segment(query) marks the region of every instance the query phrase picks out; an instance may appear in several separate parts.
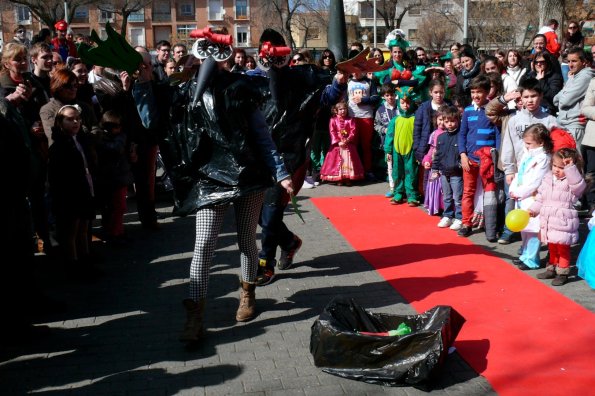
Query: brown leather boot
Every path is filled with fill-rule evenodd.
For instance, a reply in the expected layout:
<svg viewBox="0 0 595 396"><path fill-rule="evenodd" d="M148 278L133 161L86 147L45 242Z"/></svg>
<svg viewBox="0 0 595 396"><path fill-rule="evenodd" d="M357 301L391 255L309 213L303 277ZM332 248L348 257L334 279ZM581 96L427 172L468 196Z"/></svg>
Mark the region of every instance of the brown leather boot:
<svg viewBox="0 0 595 396"><path fill-rule="evenodd" d="M256 285L245 282L241 282L240 298L239 307L236 314L236 320L239 322L243 322L251 320L255 317L256 310L255 307L255 291Z"/></svg>
<svg viewBox="0 0 595 396"><path fill-rule="evenodd" d="M537 279L551 279L555 278L556 274L556 267L553 265L549 265L546 267L546 271L538 274L536 276Z"/></svg>
<svg viewBox="0 0 595 396"><path fill-rule="evenodd" d="M186 299L182 301L185 309L186 309L187 317L183 332L178 339L182 342L195 342L204 334L203 319L205 304L205 299L201 299L197 302L191 299Z"/></svg>
<svg viewBox="0 0 595 396"><path fill-rule="evenodd" d="M552 282L552 286L561 286L567 283L568 281L568 275L570 272L570 268L568 267L564 268L560 268L558 265L556 268L556 275Z"/></svg>

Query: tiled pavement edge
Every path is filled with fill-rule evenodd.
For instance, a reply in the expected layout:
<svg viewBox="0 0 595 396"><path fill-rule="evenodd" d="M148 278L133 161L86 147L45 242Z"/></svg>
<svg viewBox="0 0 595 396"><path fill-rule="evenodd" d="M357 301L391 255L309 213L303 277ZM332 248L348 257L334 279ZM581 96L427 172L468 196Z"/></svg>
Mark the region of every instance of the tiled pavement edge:
<svg viewBox="0 0 595 396"><path fill-rule="evenodd" d="M343 379L324 373L314 366L309 352L310 326L333 296L340 294L353 297L365 307L376 311L409 314L415 312L345 241L308 200L307 196L383 194L383 184L344 188L325 185L301 193L300 203L307 224L302 224L293 213L287 212L287 225L305 241L296 258L296 267L287 271L278 271L278 277L272 284L257 289L258 318L248 323L238 324L234 320L238 302L239 256L237 252L232 211L228 212L228 220L220 237L212 271L206 317L208 335L197 351L187 351L177 339L185 317L180 301L186 297L188 269L194 241L194 218L167 218L159 232L141 230L134 215L127 216L131 222L127 226L134 241L129 248L98 248L105 258L101 266L107 273L99 281L88 284L77 284L66 280L60 272L42 262L38 274L50 296L67 304L63 311L40 315L38 322L52 326L51 336L26 345L12 345L5 341L0 352L0 392L4 395L32 392L45 394L134 395L336 395L419 395L427 393L410 387L390 388ZM449 356L440 382L432 395L494 395L486 380L474 372L455 352ZM573 282L561 291L593 311L593 292L582 282ZM513 257L519 243L503 247L491 245L487 247L506 258ZM483 237L473 236L480 243Z"/></svg>

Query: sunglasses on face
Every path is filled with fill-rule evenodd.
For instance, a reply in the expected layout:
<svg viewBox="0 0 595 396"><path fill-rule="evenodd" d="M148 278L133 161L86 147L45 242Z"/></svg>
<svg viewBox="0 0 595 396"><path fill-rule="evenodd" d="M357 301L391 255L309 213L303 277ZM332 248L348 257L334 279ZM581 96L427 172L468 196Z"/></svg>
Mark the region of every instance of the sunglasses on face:
<svg viewBox="0 0 595 396"><path fill-rule="evenodd" d="M321 58L326 59L332 59L334 58L330 55L323 55L323 57Z"/></svg>
<svg viewBox="0 0 595 396"><path fill-rule="evenodd" d="M535 64L538 65L544 65L547 63L543 60L539 61L535 61Z"/></svg>
<svg viewBox="0 0 595 396"><path fill-rule="evenodd" d="M569 29L574 29L572 30L579 28L576 26L569 26Z"/></svg>
<svg viewBox="0 0 595 396"><path fill-rule="evenodd" d="M295 57L297 58L293 58L294 63L295 62L298 62L303 61L303 58L301 57Z"/></svg>

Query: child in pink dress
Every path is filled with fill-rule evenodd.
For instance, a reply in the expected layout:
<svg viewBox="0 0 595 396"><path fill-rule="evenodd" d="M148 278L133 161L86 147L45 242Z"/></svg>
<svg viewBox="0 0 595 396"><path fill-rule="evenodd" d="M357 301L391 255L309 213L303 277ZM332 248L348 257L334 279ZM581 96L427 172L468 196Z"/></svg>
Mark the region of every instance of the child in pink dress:
<svg viewBox="0 0 595 396"><path fill-rule="evenodd" d="M444 206L443 207L441 180L439 176L434 178L435 177L430 176L426 185L426 189L424 197L424 206L428 211L429 215L437 215L443 210ZM438 138L444 131L443 115L440 113L440 109L438 109L435 120L436 130L430 135L429 142L429 149L422 161L423 168L428 170L431 169Z"/></svg>
<svg viewBox="0 0 595 396"><path fill-rule="evenodd" d="M321 169L321 179L325 181L336 182L338 186L343 184L350 186L352 180L360 180L364 178L364 172L362 164L357 151L357 139L356 128L354 120L347 115L348 108L346 102L339 102L333 108L333 116L330 121L329 126L331 144Z"/></svg>

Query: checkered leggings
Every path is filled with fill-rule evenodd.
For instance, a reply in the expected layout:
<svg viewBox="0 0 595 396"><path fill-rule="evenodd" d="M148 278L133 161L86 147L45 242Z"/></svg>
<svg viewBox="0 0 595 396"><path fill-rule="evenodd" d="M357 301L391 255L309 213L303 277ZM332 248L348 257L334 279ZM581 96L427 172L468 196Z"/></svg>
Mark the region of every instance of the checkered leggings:
<svg viewBox="0 0 595 396"><path fill-rule="evenodd" d="M190 269L190 298L196 301L206 297L207 293L209 272L216 246L217 239L221 229L225 213L230 204L224 204L201 209L196 214L196 235L194 251ZM241 260L242 280L251 283L255 281L258 265L258 251L256 243L256 229L264 197L264 192L258 192L236 199L233 203L236 221L238 242Z"/></svg>

